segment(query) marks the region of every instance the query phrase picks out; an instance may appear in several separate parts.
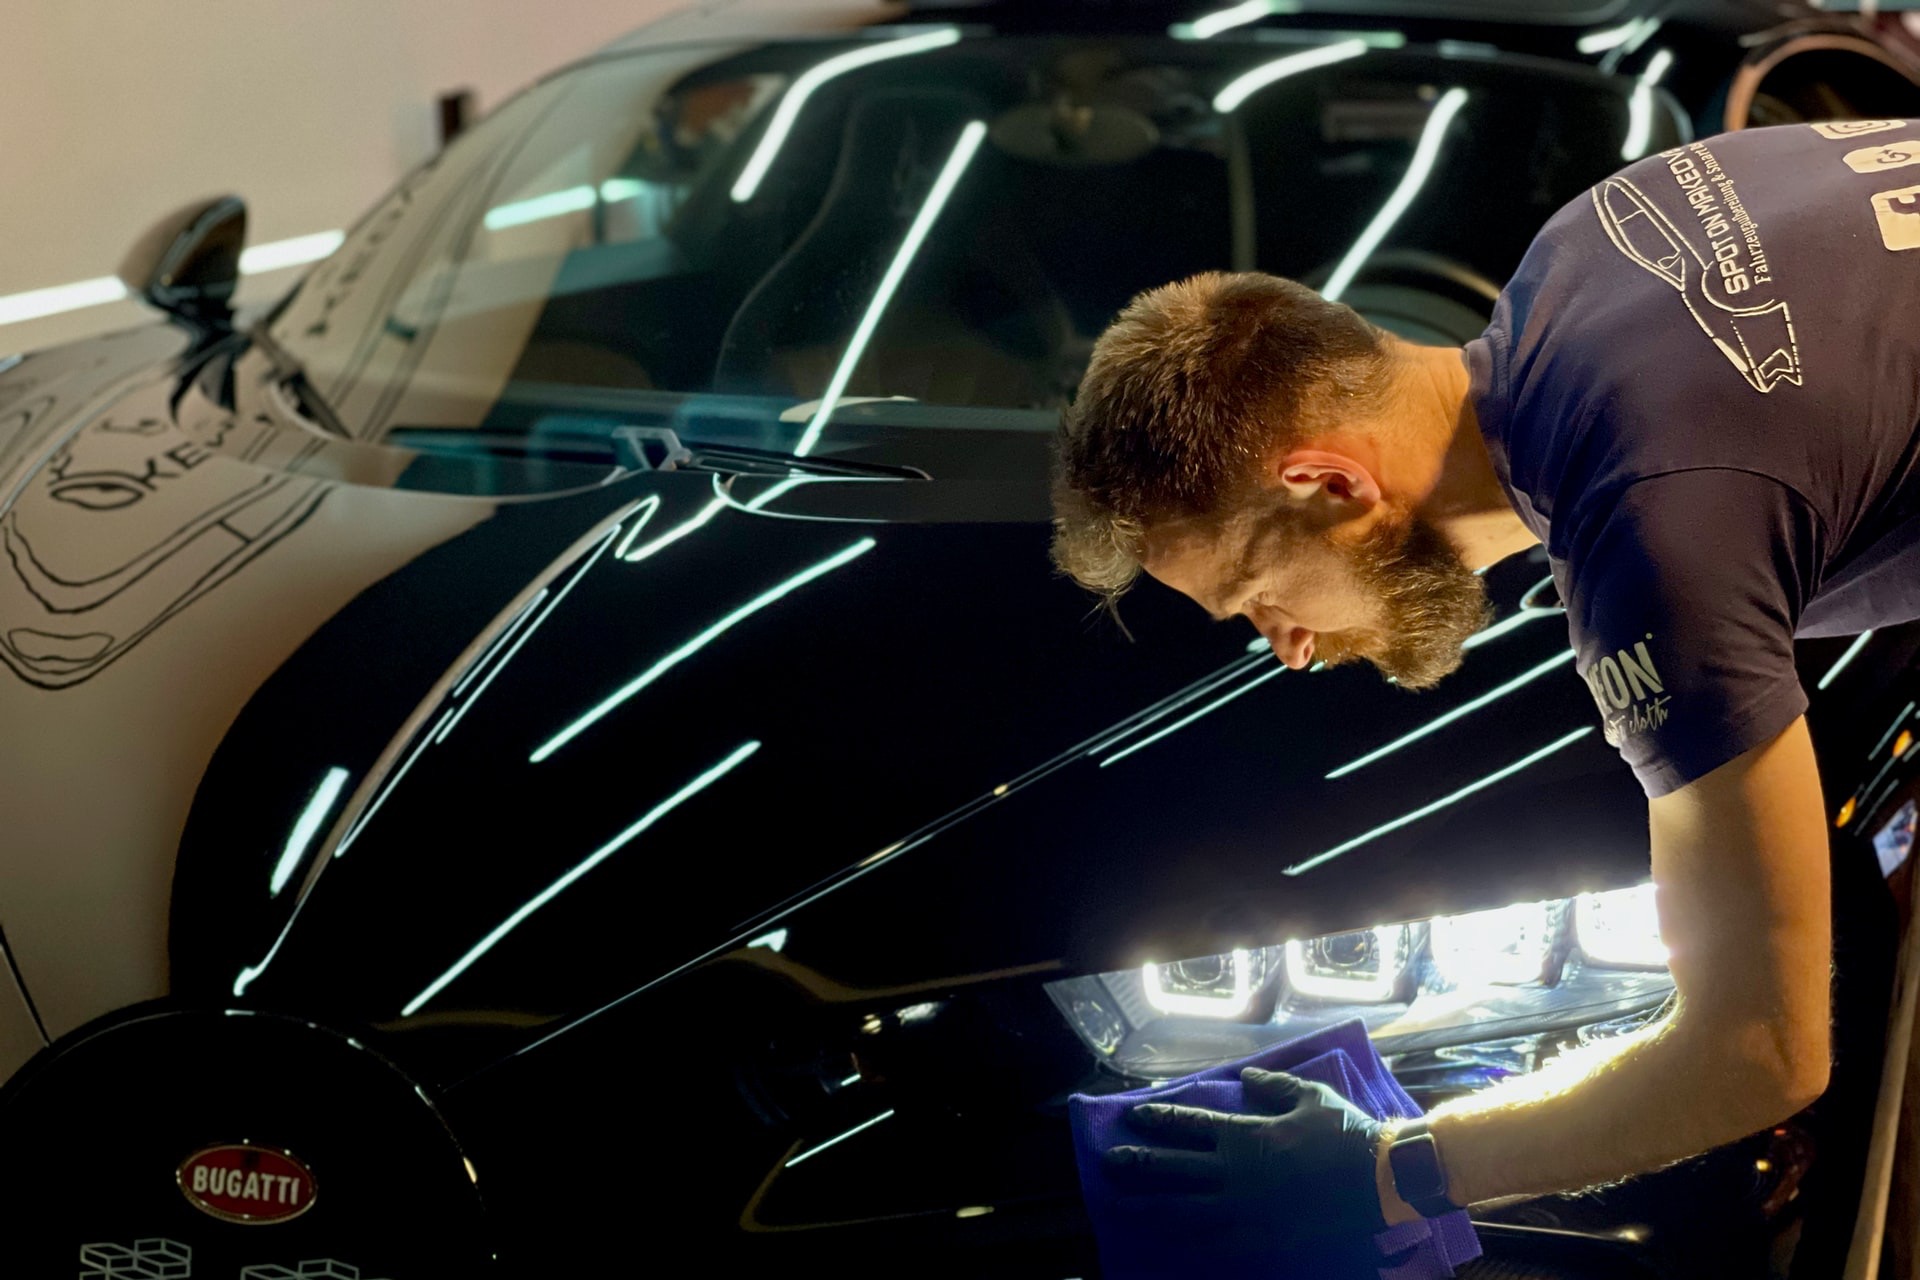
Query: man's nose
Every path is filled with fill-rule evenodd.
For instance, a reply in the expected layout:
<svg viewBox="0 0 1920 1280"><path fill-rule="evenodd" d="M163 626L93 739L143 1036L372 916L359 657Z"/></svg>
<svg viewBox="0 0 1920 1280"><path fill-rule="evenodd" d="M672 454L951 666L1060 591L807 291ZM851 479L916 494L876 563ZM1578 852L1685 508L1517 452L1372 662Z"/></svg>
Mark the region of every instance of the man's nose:
<svg viewBox="0 0 1920 1280"><path fill-rule="evenodd" d="M1277 657L1288 667L1295 670L1302 670L1311 663L1315 645L1315 633L1308 628L1287 624L1273 624L1263 629L1263 634Z"/></svg>

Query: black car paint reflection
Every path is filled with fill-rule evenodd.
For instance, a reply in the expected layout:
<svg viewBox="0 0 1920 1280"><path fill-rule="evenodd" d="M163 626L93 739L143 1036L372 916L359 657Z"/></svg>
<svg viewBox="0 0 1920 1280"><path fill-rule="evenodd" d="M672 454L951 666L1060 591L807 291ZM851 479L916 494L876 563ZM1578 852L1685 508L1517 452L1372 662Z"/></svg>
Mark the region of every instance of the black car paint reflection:
<svg viewBox="0 0 1920 1280"><path fill-rule="evenodd" d="M623 883L600 899L628 923L581 926L593 892L546 917L531 917L469 981L509 984L479 999L455 985L442 1003L542 1008L522 959L598 936L617 943L619 963L584 956L568 994L580 1013L762 927L795 927L789 955L812 951L781 906L853 871L906 901L923 895L892 883L925 867L951 924L918 945L866 946L840 929L842 964L824 971L850 985L890 987L1060 961L1058 934L1075 926L1072 885L1098 883L1100 863L1144 844L1168 857L1109 890L1148 933L1177 948L1196 923L1242 907L1246 888L1356 834L1352 812L1387 812L1407 787L1402 773L1354 783L1376 799L1291 813L1276 798L1322 774L1386 725L1425 717L1424 701L1380 687L1381 714L1271 757L1246 753L1228 724L1259 737L1263 719L1334 718L1315 703L1356 697L1356 673L1274 681L1272 661L1247 654L1245 636L1170 617L1162 634L1192 633L1182 662L1118 642L1088 645L1081 603L1048 572L1037 527L877 526L728 510L688 543L635 564L610 552L633 531L611 525L553 590L568 592L560 609L538 608L485 675L485 696L470 716L454 700L426 716L402 756L406 783L369 794L378 814L341 832L341 859L319 880L306 912L346 912L336 926L295 930L276 964L316 982L295 1001L374 998L407 1015L429 1005L420 995L483 938L467 913L435 919L421 905L457 892L498 921L511 917L637 821L724 762L740 772L681 808L599 876ZM1513 746L1486 758L1502 764L1584 722L1578 691L1545 684L1513 699ZM1131 715L1204 684L1210 701L1247 689L1204 728L1145 743L1172 713L1107 747ZM1041 894L1028 943L1003 906L976 928L960 926L964 884L1008 875ZM1417 755L1422 800L1449 793L1489 770L1437 740ZM1549 626L1486 646L1491 684L1561 642ZM394 941L418 962L362 947L364 968L304 952L336 931ZM917 654L940 654L903 697L877 696L871 679ZM705 477L664 488L654 523L700 510ZM1375 881L1387 838L1320 876ZM1201 817L1139 793L1155 784L1206 794ZM1111 956L1115 935L1094 920L1074 951ZM962 735L949 729L989 696L1003 708ZM1315 923L1304 905L1261 925L1296 932ZM625 654L618 675L576 659L585 652ZM1543 876L1570 884L1593 870L1564 861ZM1612 775L1604 751L1587 751L1580 772ZM715 554L757 569L722 576L707 567ZM477 849L497 849L482 883L471 875ZM644 606L664 592L687 606L668 614ZM361 971L381 992L347 996ZM674 903L653 926L642 903ZM702 850L695 858L649 854L659 847ZM387 886L375 894L353 884L369 873ZM1031 626L1034 616L1056 618L1052 635ZM957 597L975 602L962 617L945 605ZM972 834L1013 821L1013 832Z"/></svg>

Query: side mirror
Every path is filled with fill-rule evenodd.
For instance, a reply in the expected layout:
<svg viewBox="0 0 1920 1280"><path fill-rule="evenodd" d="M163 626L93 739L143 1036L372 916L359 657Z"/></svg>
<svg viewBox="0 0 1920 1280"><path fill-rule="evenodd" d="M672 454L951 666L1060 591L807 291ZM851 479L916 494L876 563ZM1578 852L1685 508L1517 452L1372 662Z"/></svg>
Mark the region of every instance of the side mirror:
<svg viewBox="0 0 1920 1280"><path fill-rule="evenodd" d="M230 302L238 281L240 254L245 241L246 207L239 197L224 196L191 204L158 221L138 240L121 265L117 276L131 291L163 311L200 326L224 328L230 323Z"/></svg>

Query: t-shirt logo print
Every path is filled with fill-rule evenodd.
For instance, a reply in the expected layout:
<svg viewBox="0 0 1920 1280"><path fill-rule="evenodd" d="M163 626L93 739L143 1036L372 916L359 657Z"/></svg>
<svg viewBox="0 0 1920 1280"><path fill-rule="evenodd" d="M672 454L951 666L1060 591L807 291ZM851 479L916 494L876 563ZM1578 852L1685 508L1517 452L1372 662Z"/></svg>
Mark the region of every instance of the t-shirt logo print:
<svg viewBox="0 0 1920 1280"><path fill-rule="evenodd" d="M1839 140L1871 133L1886 131L1902 127L1906 122L1898 119L1883 120L1845 120L1813 123L1808 126L1821 136L1833 140Z"/></svg>
<svg viewBox="0 0 1920 1280"><path fill-rule="evenodd" d="M1847 152L1842 160L1856 173L1868 173L1920 164L1920 142L1903 140L1876 146L1862 148Z"/></svg>
<svg viewBox="0 0 1920 1280"><path fill-rule="evenodd" d="M1916 185L1877 193L1871 198L1882 239L1887 249L1894 251L1920 249L1920 185Z"/></svg>
<svg viewBox="0 0 1920 1280"><path fill-rule="evenodd" d="M1606 741L1617 747L1632 738L1662 726L1668 721L1671 696L1665 693L1663 681L1644 640L1629 650L1623 648L1590 663L1579 671L1588 686L1603 719Z"/></svg>
<svg viewBox="0 0 1920 1280"><path fill-rule="evenodd" d="M1755 390L1766 394L1782 383L1800 386L1803 378L1789 307L1785 300L1741 308L1723 300L1723 295L1736 295L1771 283L1770 269L1753 231L1733 202L1732 184L1709 153L1698 145L1663 155L1708 245L1705 251L1630 179L1611 177L1592 189L1591 198L1604 231L1623 255L1677 292L1698 326Z"/></svg>

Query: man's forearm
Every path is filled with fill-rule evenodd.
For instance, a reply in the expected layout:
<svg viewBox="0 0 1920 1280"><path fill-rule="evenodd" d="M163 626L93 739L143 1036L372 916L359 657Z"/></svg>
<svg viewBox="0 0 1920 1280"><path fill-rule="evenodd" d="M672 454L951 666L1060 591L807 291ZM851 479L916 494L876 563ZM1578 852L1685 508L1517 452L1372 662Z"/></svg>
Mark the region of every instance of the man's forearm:
<svg viewBox="0 0 1920 1280"><path fill-rule="evenodd" d="M1656 1168L1737 1139L1779 1121L1813 1100L1821 1074L1783 1061L1777 1040L1763 1024L1713 1026L1682 1011L1646 1031L1570 1052L1538 1072L1440 1107L1433 1113L1431 1129L1456 1202L1467 1203L1510 1195L1574 1190Z"/></svg>
<svg viewBox="0 0 1920 1280"><path fill-rule="evenodd" d="M1827 1080L1831 949L1825 816L1811 740L1802 719L1777 736L1691 784L1650 802L1650 848L1658 911L1680 1001L1668 1019L1642 1033L1576 1051L1540 1071L1437 1109L1431 1133L1458 1202L1574 1190L1663 1166L1776 1123L1816 1099Z"/></svg>

